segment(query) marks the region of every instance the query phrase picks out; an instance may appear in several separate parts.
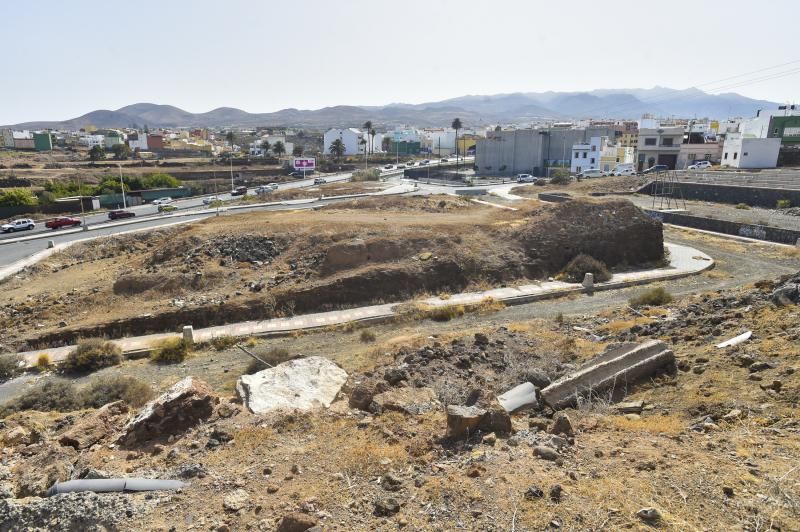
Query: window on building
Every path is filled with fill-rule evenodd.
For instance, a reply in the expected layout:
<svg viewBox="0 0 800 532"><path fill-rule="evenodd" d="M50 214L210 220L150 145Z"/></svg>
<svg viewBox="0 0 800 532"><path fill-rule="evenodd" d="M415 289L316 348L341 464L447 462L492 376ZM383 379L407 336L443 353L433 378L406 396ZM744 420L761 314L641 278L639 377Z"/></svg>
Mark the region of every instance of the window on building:
<svg viewBox="0 0 800 532"><path fill-rule="evenodd" d="M727 160L728 158L728 152L725 152L724 155L724 159Z"/></svg>
<svg viewBox="0 0 800 532"><path fill-rule="evenodd" d="M662 145L665 146L673 146L673 138L663 138L662 141Z"/></svg>
<svg viewBox="0 0 800 532"><path fill-rule="evenodd" d="M591 158L590 160L590 164L595 164L595 158Z"/></svg>
<svg viewBox="0 0 800 532"><path fill-rule="evenodd" d="M592 151L597 151L597 149L595 145L592 145L591 148Z"/></svg>
<svg viewBox="0 0 800 532"><path fill-rule="evenodd" d="M733 158L735 161L738 157L738 152L734 152L733 157Z"/></svg>
<svg viewBox="0 0 800 532"><path fill-rule="evenodd" d="M776 128L778 127L774 128L773 133L774 135L778 135L778 128Z"/></svg>
<svg viewBox="0 0 800 532"><path fill-rule="evenodd" d="M587 158L587 152L583 152L582 158L585 158L583 159Z"/></svg>
<svg viewBox="0 0 800 532"><path fill-rule="evenodd" d="M645 138L645 145L648 146L655 146L656 144L657 139L655 138Z"/></svg>
<svg viewBox="0 0 800 532"><path fill-rule="evenodd" d="M748 152L743 152L742 156L744 156L742 157L748 156Z"/></svg>

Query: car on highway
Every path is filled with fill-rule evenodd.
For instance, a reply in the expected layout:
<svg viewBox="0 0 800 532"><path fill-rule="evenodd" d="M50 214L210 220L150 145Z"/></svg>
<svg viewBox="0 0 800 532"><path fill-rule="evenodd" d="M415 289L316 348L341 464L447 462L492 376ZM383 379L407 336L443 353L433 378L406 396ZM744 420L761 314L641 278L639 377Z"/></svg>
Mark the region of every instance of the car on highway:
<svg viewBox="0 0 800 532"><path fill-rule="evenodd" d="M327 180L323 178L315 178L313 184L315 185L319 185L326 184L327 182Z"/></svg>
<svg viewBox="0 0 800 532"><path fill-rule="evenodd" d="M108 212L108 219L113 220L135 217L135 213L130 211L124 210L113 210Z"/></svg>
<svg viewBox="0 0 800 532"><path fill-rule="evenodd" d="M416 166L417 163L414 161L408 161L406 164L407 167L411 167Z"/></svg>
<svg viewBox="0 0 800 532"><path fill-rule="evenodd" d="M687 169L691 170L704 169L712 167L712 163L708 161L704 160L702 161L696 161L692 164L687 167Z"/></svg>
<svg viewBox="0 0 800 532"><path fill-rule="evenodd" d="M81 225L80 219L72 217L60 217L50 220L45 223L45 227L55 230L64 227L73 227Z"/></svg>
<svg viewBox="0 0 800 532"><path fill-rule="evenodd" d="M646 169L641 173L646 175L647 174L663 172L667 171L669 169L667 165L662 165L658 164Z"/></svg>
<svg viewBox="0 0 800 532"><path fill-rule="evenodd" d="M535 183L537 179L533 176L530 174L518 174L517 177L517 183Z"/></svg>
<svg viewBox="0 0 800 532"><path fill-rule="evenodd" d="M390 164L388 164L383 167L386 170L390 170L394 168L394 166Z"/></svg>
<svg viewBox="0 0 800 532"><path fill-rule="evenodd" d="M269 183L269 184L256 187L255 192L257 194L263 194L270 193L273 191L278 190L278 183Z"/></svg>
<svg viewBox="0 0 800 532"><path fill-rule="evenodd" d="M430 160L426 159L419 163L421 167L429 164L430 162Z"/></svg>
<svg viewBox="0 0 800 532"><path fill-rule="evenodd" d="M159 205L158 208L158 212L162 213L173 212L178 210L178 207L177 207L173 205Z"/></svg>
<svg viewBox="0 0 800 532"><path fill-rule="evenodd" d="M449 162L449 159L445 158L441 158L440 161L440 162L445 163Z"/></svg>
<svg viewBox="0 0 800 532"><path fill-rule="evenodd" d="M7 233L25 230L33 230L35 227L35 222L31 219L18 219L2 225L0 229L3 233Z"/></svg>
<svg viewBox="0 0 800 532"><path fill-rule="evenodd" d="M396 167L398 169L402 169L406 168L406 165L403 163L399 163L401 164L397 164Z"/></svg>
<svg viewBox="0 0 800 532"><path fill-rule="evenodd" d="M247 194L247 187L245 186L237 186L239 187L235 187L231 193L231 196L242 196Z"/></svg>
<svg viewBox="0 0 800 532"><path fill-rule="evenodd" d="M165 197L154 200L153 200L152 204L155 205L165 205L174 202L174 200L170 197Z"/></svg>
<svg viewBox="0 0 800 532"><path fill-rule="evenodd" d="M216 201L220 201L218 197L207 197L202 200L203 205L209 205Z"/></svg>

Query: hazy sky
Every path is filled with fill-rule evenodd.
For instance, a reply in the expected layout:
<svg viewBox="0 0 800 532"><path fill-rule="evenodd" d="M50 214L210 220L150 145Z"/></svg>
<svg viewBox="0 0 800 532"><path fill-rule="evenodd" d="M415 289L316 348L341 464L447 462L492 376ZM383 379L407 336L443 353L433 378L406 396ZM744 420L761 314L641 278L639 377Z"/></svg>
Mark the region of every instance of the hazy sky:
<svg viewBox="0 0 800 532"><path fill-rule="evenodd" d="M253 112L267 112L289 107L308 109L341 104L379 105L394 102L420 103L468 94L661 86L680 88L695 86L707 90L794 70L792 75L727 89L744 95L778 101L800 100L800 49L797 45L797 0L670 0L664 3L641 0L586 1L520 0L292 0L280 1L208 0L112 2L74 0L0 1L0 31L4 47L0 59L0 124L26 121L69 119L95 109L115 109L136 102L168 103L196 113L225 105ZM785 66L717 83L721 79L791 62Z"/></svg>

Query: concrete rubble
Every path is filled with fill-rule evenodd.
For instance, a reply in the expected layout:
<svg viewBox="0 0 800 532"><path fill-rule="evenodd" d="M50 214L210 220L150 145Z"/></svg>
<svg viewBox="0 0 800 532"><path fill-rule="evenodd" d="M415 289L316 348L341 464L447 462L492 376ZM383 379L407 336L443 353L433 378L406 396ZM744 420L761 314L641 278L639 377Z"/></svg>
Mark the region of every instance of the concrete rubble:
<svg viewBox="0 0 800 532"><path fill-rule="evenodd" d="M530 382L525 382L509 390L497 397L499 403L507 412L512 413L524 407L536 407L538 404L536 393L536 387Z"/></svg>
<svg viewBox="0 0 800 532"><path fill-rule="evenodd" d="M661 341L653 340L641 344L627 343L612 346L576 371L561 378L541 390L541 397L544 403L555 409L560 409L575 405L581 397L587 397L603 392L623 392L628 386L652 376L661 370L670 368L675 362L674 353Z"/></svg>
<svg viewBox="0 0 800 532"><path fill-rule="evenodd" d="M321 407L328 408L335 399L348 377L347 373L332 361L324 357L314 356L306 358L291 360L251 375L244 375L239 378L236 388L239 396L250 411L257 414L279 410L298 410L305 411Z"/></svg>

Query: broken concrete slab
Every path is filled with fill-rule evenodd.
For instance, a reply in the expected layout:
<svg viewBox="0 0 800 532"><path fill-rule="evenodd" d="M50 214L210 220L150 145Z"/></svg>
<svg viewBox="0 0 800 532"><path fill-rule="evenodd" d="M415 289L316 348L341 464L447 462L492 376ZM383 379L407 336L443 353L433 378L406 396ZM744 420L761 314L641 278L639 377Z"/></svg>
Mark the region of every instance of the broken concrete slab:
<svg viewBox="0 0 800 532"><path fill-rule="evenodd" d="M536 387L530 382L525 382L509 390L496 398L506 412L511 413L525 407L534 407L538 405L538 400L536 394Z"/></svg>
<svg viewBox="0 0 800 532"><path fill-rule="evenodd" d="M467 437L477 431L482 419L487 411L476 406L469 406L449 405L447 408L447 436L451 438L458 439Z"/></svg>
<svg viewBox="0 0 800 532"><path fill-rule="evenodd" d="M559 409L575 405L580 397L586 397L609 391L615 392L624 391L626 387L651 376L659 371L674 366L675 359L674 354L662 341L653 340L640 344L628 343L612 346L576 371L561 378L541 390L542 401L553 408Z"/></svg>
<svg viewBox="0 0 800 532"><path fill-rule="evenodd" d="M323 357L313 356L306 358L291 360L254 374L241 376L236 386L237 392L250 411L257 414L279 410L309 410L322 407L328 408L335 399L348 377L347 373L333 362Z"/></svg>
<svg viewBox="0 0 800 532"><path fill-rule="evenodd" d="M165 439L172 435L176 435L204 420L211 416L219 399L212 391L208 384L196 378L190 376L183 379L172 386L162 395L146 404L134 418L124 427L122 435L119 440L123 445L141 444L150 440Z"/></svg>
<svg viewBox="0 0 800 532"><path fill-rule="evenodd" d="M371 410L380 412L385 411L397 411L409 414L416 415L431 411L441 406L438 400L436 393L433 389L426 387L417 388L405 387L403 388L394 388L382 393L373 396Z"/></svg>
<svg viewBox="0 0 800 532"><path fill-rule="evenodd" d="M624 402L616 404L615 408L619 414L639 414L643 411L644 407L644 401L631 401L629 402Z"/></svg>
<svg viewBox="0 0 800 532"><path fill-rule="evenodd" d="M126 420L129 410L127 404L123 401L117 401L105 405L96 411L83 418L60 436L59 441L61 445L70 446L78 450L87 448L118 430Z"/></svg>

